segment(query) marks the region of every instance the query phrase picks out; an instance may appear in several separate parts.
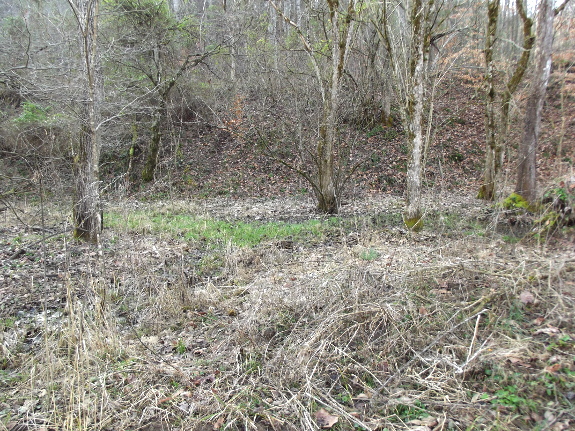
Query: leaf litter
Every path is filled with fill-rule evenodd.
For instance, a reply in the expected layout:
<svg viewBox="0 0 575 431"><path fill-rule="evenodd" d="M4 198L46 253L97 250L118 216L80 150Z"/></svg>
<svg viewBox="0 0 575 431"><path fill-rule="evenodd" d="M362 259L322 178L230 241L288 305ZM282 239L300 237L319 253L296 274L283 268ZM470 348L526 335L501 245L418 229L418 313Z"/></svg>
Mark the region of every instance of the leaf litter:
<svg viewBox="0 0 575 431"><path fill-rule="evenodd" d="M3 394L0 411L15 426L63 427L67 421L81 421L103 431L137 426L173 429L311 429L327 425L370 429L433 429L499 420L505 429L523 429L534 424L530 411L544 417L552 403L554 423L572 423L573 411L566 402L573 391L573 251L542 247L528 242L507 244L489 225L490 216L482 202L451 195L429 196L431 229L413 235L379 217L399 211L398 201L376 196L356 200L342 209L340 234L284 248L271 240L249 249L221 243L216 272L201 272L214 245L140 230L104 231L101 254L62 235L52 238L40 249L25 246L37 238L15 225L3 236L2 369L0 382ZM225 219L242 218L242 204L252 219L316 217L312 202L301 197L282 200L259 199L247 204L215 199L195 202L157 202L148 204L147 211L187 212ZM468 235L458 229L486 215L485 226ZM25 254L12 260L15 235L20 235ZM446 214L458 224L458 228L446 224ZM554 379L552 390L540 372ZM34 378L27 370L35 362ZM512 398L507 387L519 394Z"/></svg>

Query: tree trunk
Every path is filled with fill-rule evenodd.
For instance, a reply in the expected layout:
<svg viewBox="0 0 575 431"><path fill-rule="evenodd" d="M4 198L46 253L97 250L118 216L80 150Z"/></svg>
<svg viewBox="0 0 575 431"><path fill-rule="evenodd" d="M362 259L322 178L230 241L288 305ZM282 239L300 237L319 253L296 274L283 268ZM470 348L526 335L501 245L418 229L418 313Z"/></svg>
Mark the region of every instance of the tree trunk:
<svg viewBox="0 0 575 431"><path fill-rule="evenodd" d="M408 133L409 160L408 162L406 183L407 187L406 208L403 217L406 227L413 230L420 230L423 226L421 203L422 165L423 143L424 143L423 134L423 76L420 75L421 70L418 70L414 77L416 84L413 90L412 99L409 103L409 108L411 115ZM423 59L421 58L418 62L417 68L423 68Z"/></svg>
<svg viewBox="0 0 575 431"><path fill-rule="evenodd" d="M403 217L406 227L413 230L420 230L423 226L421 203L422 169L422 162L424 138L423 121L424 111L426 68L429 46L429 29L426 20L431 13L432 1L426 3L421 0L416 0L413 4L410 18L412 35L411 40L411 55L406 93L407 97L406 118L408 125L408 135L409 159L407 169L407 192L406 207Z"/></svg>
<svg viewBox="0 0 575 431"><path fill-rule="evenodd" d="M484 54L486 72L485 79L487 88L485 117L486 121L486 154L483 181L478 194L478 198L489 200L495 200L497 193L497 186L503 162L504 150L506 145L508 134L509 111L513 95L522 79L527 68L531 50L535 40L531 33L532 21L526 14L522 0L515 1L517 11L523 23L523 43L521 55L509 80L504 86L503 91L498 92L496 88L496 78L494 72L493 58L498 22L500 0L488 0L488 21Z"/></svg>
<svg viewBox="0 0 575 431"><path fill-rule="evenodd" d="M317 189L318 209L322 213L332 214L338 212L338 205L334 180L334 147L336 139L336 113L339 103L339 90L344 57L340 59L339 50L341 46L340 41L337 11L336 9L337 5L330 0L328 0L330 11L332 47L331 52L332 59L331 80L330 92L326 97L323 106L323 117L319 132L319 141L317 146L318 180Z"/></svg>
<svg viewBox="0 0 575 431"><path fill-rule="evenodd" d="M554 11L552 5L552 0L540 0L538 9L537 30L537 42L535 50L535 68L531 91L527 100L527 105L524 123L523 138L520 144L519 153L518 177L515 192L530 202L534 202L537 196L536 179L536 152L541 120L541 115L551 68L551 58L553 38L553 31Z"/></svg>
<svg viewBox="0 0 575 431"><path fill-rule="evenodd" d="M159 151L160 150L162 135L162 127L165 121L167 114L167 102L161 99L160 105L154 115L154 118L151 127L151 135L148 153L145 165L142 174L142 180L145 182L149 182L153 181L156 169Z"/></svg>
<svg viewBox="0 0 575 431"><path fill-rule="evenodd" d="M338 130L338 123L337 114L340 103L340 93L343 74L351 46L354 26L356 0L348 0L346 7L337 0L326 0L329 12L329 26L324 27L329 30L330 53L331 65L328 70L330 75L328 90L324 86L325 78L322 73L314 49L302 32L298 24L289 18L288 13L270 0L270 4L283 19L286 24L294 28L301 41L314 69L323 103L321 122L319 129L319 137L314 155L314 160L317 170L310 175L304 174L304 178L310 182L313 187L318 203L318 211L329 214L338 213L340 188L342 184L337 182L335 168L335 158Z"/></svg>
<svg viewBox="0 0 575 431"><path fill-rule="evenodd" d="M100 115L100 87L101 83L97 61L97 24L99 0L67 0L75 15L80 31L81 52L83 60L83 66L84 82L79 139L74 150L75 195L73 209L74 231L74 237L94 242L98 242L102 226L102 219L100 197L99 165L100 151L100 139L98 127Z"/></svg>
<svg viewBox="0 0 575 431"><path fill-rule="evenodd" d="M98 237L102 227L102 219L100 199L99 180L99 137L97 133L89 123L81 126L78 150L74 161L75 187L75 196L73 209L74 229L73 233L74 237L94 242L98 242ZM86 116L90 115L87 111Z"/></svg>
<svg viewBox="0 0 575 431"><path fill-rule="evenodd" d="M323 108L323 116L319 135L319 141L317 146L318 180L317 186L318 210L324 213L333 214L338 212L339 200L334 179L334 154L338 130L336 117L340 101L341 80L347 59L351 40L353 25L353 17L355 13L355 0L350 0L345 15L338 8L340 3L336 0L327 0L330 12L331 46L331 70L330 91L325 97Z"/></svg>
<svg viewBox="0 0 575 431"><path fill-rule="evenodd" d="M392 100L393 95L392 88L390 84L388 79L384 79L383 88L381 100L382 111L381 122L382 127L393 127L393 119L391 110Z"/></svg>
<svg viewBox="0 0 575 431"><path fill-rule="evenodd" d="M327 214L336 214L338 211L338 203L333 178L334 169L333 162L333 143L324 131L320 133L320 137L317 148L318 169L317 188L316 197L318 201L318 211Z"/></svg>
<svg viewBox="0 0 575 431"><path fill-rule="evenodd" d="M498 0L490 0L488 3L488 20L484 53L485 65L486 70L485 79L487 88L486 95L485 121L486 127L486 157L483 181L478 194L479 198L487 200L494 200L495 196L495 187L501 163L501 155L503 154L499 145L497 136L499 132L498 122L497 102L495 84L493 58L496 35L500 1Z"/></svg>
<svg viewBox="0 0 575 431"><path fill-rule="evenodd" d="M338 212L338 203L334 181L334 143L336 138L335 131L336 127L335 120L335 110L334 103L337 104L339 95L337 80L332 83L332 91L330 95L330 99L324 103L324 116L323 123L320 127L319 139L317 147L317 161L318 165L317 182L317 189L318 211L328 214L334 214ZM337 79L334 73L333 80Z"/></svg>

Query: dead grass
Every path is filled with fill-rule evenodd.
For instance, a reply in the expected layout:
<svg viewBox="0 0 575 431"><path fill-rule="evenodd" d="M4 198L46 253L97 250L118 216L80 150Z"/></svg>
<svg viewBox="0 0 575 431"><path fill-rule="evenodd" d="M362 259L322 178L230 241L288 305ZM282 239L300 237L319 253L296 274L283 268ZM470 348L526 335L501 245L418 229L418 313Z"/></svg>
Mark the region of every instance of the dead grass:
<svg viewBox="0 0 575 431"><path fill-rule="evenodd" d="M0 429L133 430L318 430L317 412L322 408L338 419L332 430L554 429L565 430L575 426L575 345L575 257L572 246L509 241L491 225L495 216L479 202L447 195L430 197L428 229L414 235L391 223L397 202L379 198L351 204L343 210L342 223L309 242L264 241L253 248L174 237L145 229L106 231L101 252L56 236L46 241L46 259L39 262L22 260L19 268L6 258L15 234L22 234L22 248L34 240L6 219L3 235L4 282L20 295L22 314L2 312L2 319L15 318L1 333ZM246 206L251 219L293 215L315 217L308 201L255 201ZM161 204L168 213L188 211L223 219L242 218L241 204L229 205L221 201ZM56 215L48 223L60 222ZM521 295L529 291L533 300Z"/></svg>

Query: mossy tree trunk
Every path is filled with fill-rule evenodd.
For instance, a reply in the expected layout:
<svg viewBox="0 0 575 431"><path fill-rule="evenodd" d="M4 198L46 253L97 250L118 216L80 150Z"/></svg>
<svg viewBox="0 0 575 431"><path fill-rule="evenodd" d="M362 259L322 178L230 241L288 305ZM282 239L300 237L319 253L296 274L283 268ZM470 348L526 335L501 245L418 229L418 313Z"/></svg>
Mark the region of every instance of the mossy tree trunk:
<svg viewBox="0 0 575 431"><path fill-rule="evenodd" d="M332 214L338 212L339 202L338 190L335 183L334 160L334 153L338 134L337 113L340 101L341 82L351 43L353 24L353 18L355 14L355 0L350 0L346 10L339 10L339 2L335 0L328 0L331 35L331 75L329 93L325 95L324 99L322 121L319 132L319 141L317 147L317 160L318 164L317 181L317 188L318 210L323 213Z"/></svg>
<svg viewBox="0 0 575 431"><path fill-rule="evenodd" d="M318 203L318 211L327 214L334 214L338 212L338 199L334 182L334 166L333 141L334 137L328 132L329 124L333 119L328 118L324 120L324 124L320 128L320 135L317 147L317 181L316 196Z"/></svg>
<svg viewBox="0 0 575 431"><path fill-rule="evenodd" d="M99 123L100 116L101 84L97 53L97 39L99 0L68 0L77 22L80 34L80 51L82 56L83 88L83 95L80 112L80 129L77 141L73 143L75 192L73 208L74 237L93 242L98 242L102 226L99 172L100 146Z"/></svg>
<svg viewBox="0 0 575 431"><path fill-rule="evenodd" d="M167 117L167 103L165 100L161 99L158 107L154 115L150 131L151 130L150 143L146 160L142 174L142 180L145 182L153 181L157 165L158 157L161 145L162 135L162 129Z"/></svg>
<svg viewBox="0 0 575 431"><path fill-rule="evenodd" d="M488 20L486 33L484 54L485 64L486 102L485 113L486 135L486 157L483 182L478 193L478 197L487 200L493 200L495 195L495 189L496 179L502 163L502 150L498 135L500 128L498 122L499 113L497 107L497 103L494 72L494 64L493 59L499 13L500 0L490 0L488 3Z"/></svg>
<svg viewBox="0 0 575 431"><path fill-rule="evenodd" d="M356 0L348 0L347 6L337 0L326 0L329 14L329 21L325 27L328 32L330 47L329 53L331 62L328 70L329 78L325 79L317 60L316 53L299 26L283 13L282 9L272 1L269 2L279 15L296 31L313 66L323 103L321 122L319 128L319 136L314 155L316 168L315 172L310 175L300 170L296 169L313 187L318 204L318 211L329 214L338 213L341 189L342 185L336 180L335 155L338 136L338 122L337 115L340 104L340 94L343 75L351 47L354 26L356 15ZM326 80L327 86L323 85Z"/></svg>
<svg viewBox="0 0 575 431"><path fill-rule="evenodd" d="M429 81L429 52L433 29L436 17L434 0L412 0L407 11L400 7L388 13L387 2L383 3L382 14L379 21L378 31L384 42L388 52L398 98L404 101L400 106L402 122L406 132L406 143L409 148L406 183L407 187L406 204L403 216L406 227L412 230L418 230L423 227L422 192L423 164L424 149L426 140L425 129L426 106ZM391 25L393 15L395 15L398 28L393 31Z"/></svg>
<svg viewBox="0 0 575 431"><path fill-rule="evenodd" d="M162 48L161 43L154 51L154 62L157 66L155 74L149 74L148 77L153 85L157 96L158 104L154 113L151 128L150 144L148 148L148 153L142 174L142 180L146 182L153 181L157 165L158 157L161 147L163 133L163 128L166 122L168 114L168 107L171 91L181 77L186 71L195 67L201 63L209 56L216 52L220 47L214 48L210 51L194 55L188 55L182 63L176 73L169 77L164 76L167 74L164 72Z"/></svg>
<svg viewBox="0 0 575 431"><path fill-rule="evenodd" d="M489 200L495 200L497 193L497 186L503 164L503 159L508 137L509 114L512 98L522 80L528 65L530 54L535 40L532 34L532 20L526 16L523 0L516 0L516 7L523 24L523 43L521 55L515 66L513 73L507 82L503 84L498 83L494 68L494 54L497 37L498 20L500 9L500 0L488 0L488 19L484 55L485 64L486 100L485 116L486 132L486 153L483 180L478 193L478 198ZM498 90L498 86L503 86L502 90Z"/></svg>
<svg viewBox="0 0 575 431"><path fill-rule="evenodd" d="M150 121L150 137L149 144L145 150L146 158L141 174L142 181L152 181L155 175L158 161L158 156L161 152L162 139L168 112L171 91L184 73L204 62L206 58L219 52L221 45L211 45L209 50L202 52L196 51L201 45L201 25L189 15L182 15L182 1L132 0L107 0L104 4L109 17L108 24L116 27L118 41L129 41L129 43L120 42L111 46L122 50L120 55L110 57L119 70L134 78L126 90L133 91L140 91L142 96L146 97L150 96L154 99Z"/></svg>
<svg viewBox="0 0 575 431"><path fill-rule="evenodd" d="M403 216L406 227L413 230L420 230L423 226L421 200L422 170L422 161L424 141L424 103L425 97L424 93L425 87L427 64L429 52L430 29L427 22L433 11L433 1L425 2L421 0L413 1L410 20L412 32L411 49L411 62L409 69L407 94L406 119L408 125L407 142L409 150L409 157L406 182L407 186L406 207Z"/></svg>

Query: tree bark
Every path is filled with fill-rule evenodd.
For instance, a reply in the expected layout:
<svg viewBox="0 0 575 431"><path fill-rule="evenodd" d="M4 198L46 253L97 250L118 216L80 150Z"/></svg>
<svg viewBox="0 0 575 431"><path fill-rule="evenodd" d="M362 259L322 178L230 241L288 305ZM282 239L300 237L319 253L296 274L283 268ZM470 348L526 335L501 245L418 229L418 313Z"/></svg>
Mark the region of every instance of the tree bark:
<svg viewBox="0 0 575 431"><path fill-rule="evenodd" d="M408 11L401 4L388 15L387 2L383 2L383 6L378 31L387 49L399 100L405 101L400 107L402 122L406 132L406 141L409 151L406 184L407 188L405 209L403 215L404 224L408 229L417 231L423 227L423 214L421 201L425 140L425 119L426 89L428 85L429 57L429 52L435 15L435 0L413 0L409 5ZM391 28L391 14L397 14L397 28L395 34Z"/></svg>
<svg viewBox="0 0 575 431"><path fill-rule="evenodd" d="M433 7L433 1L425 2L421 0L415 0L413 4L410 18L412 31L411 44L411 61L408 79L407 98L407 112L409 159L407 169L407 185L406 208L403 216L406 227L413 230L420 230L423 226L421 202L422 168L422 162L424 138L424 95L429 46L429 29L426 20Z"/></svg>
<svg viewBox="0 0 575 431"><path fill-rule="evenodd" d="M348 6L347 13L342 20L338 15L342 12L338 10L339 2L335 0L327 0L330 12L331 44L331 57L332 63L331 70L330 91L326 96L324 102L322 122L320 126L319 141L317 147L318 175L318 184L317 194L319 211L328 214L337 213L339 204L334 177L334 149L337 138L337 125L336 116L340 101L340 95L341 81L351 42L353 23L352 18L355 12L355 0L350 0Z"/></svg>
<svg viewBox="0 0 575 431"><path fill-rule="evenodd" d="M338 0L327 0L329 15L329 36L331 45L330 50L331 67L328 69L330 74L327 91L323 85L324 80L313 49L303 34L299 25L290 19L274 2L270 1L271 6L281 15L286 23L294 28L303 44L305 50L308 54L315 71L319 89L323 102L321 122L319 129L319 138L316 146L315 159L317 170L313 175L304 177L312 184L318 203L318 211L329 214L337 213L339 208L339 186L336 182L336 176L334 162L335 147L337 143L338 127L337 114L340 102L340 93L343 74L351 46L354 26L356 0L349 0L345 10Z"/></svg>
<svg viewBox="0 0 575 431"><path fill-rule="evenodd" d="M507 143L509 115L512 97L522 79L527 68L530 55L535 39L531 32L533 21L526 16L523 0L516 0L516 8L523 23L523 43L521 55L508 82L504 86L502 91L497 90L496 79L493 62L494 48L496 37L500 4L500 0L488 0L488 21L484 54L486 72L485 76L486 88L486 108L485 112L486 130L486 154L483 181L478 194L478 198L488 200L495 200L497 193L497 185L503 163L504 150Z"/></svg>
<svg viewBox="0 0 575 431"><path fill-rule="evenodd" d="M163 124L164 124L167 116L167 102L162 98L156 111L154 117L151 127L151 131L150 144L148 149L148 153L142 174L142 180L145 182L149 182L153 181L157 165L158 156L161 144Z"/></svg>
<svg viewBox="0 0 575 431"><path fill-rule="evenodd" d="M538 8L537 31L536 29L537 39L535 51L535 67L531 91L527 100L527 105L524 123L523 137L520 143L518 173L517 182L515 192L531 203L535 201L537 195L536 172L536 153L541 120L541 115L551 69L551 56L552 52L554 11L551 0L540 0Z"/></svg>
<svg viewBox="0 0 575 431"><path fill-rule="evenodd" d="M497 102L495 84L493 58L499 12L500 0L490 0L488 3L488 20L484 53L485 64L486 100L485 116L486 132L486 158L483 182L477 197L488 200L493 200L495 195L495 188L497 173L499 172L502 161L502 151L498 144L497 135L499 127L497 121L498 113L496 107Z"/></svg>
<svg viewBox="0 0 575 431"><path fill-rule="evenodd" d="M79 28L84 80L82 107L80 120L81 124L78 140L75 144L74 154L75 194L73 207L74 237L94 242L98 242L102 226L99 172L100 146L99 123L100 117L101 83L97 52L97 37L99 0L67 0L76 18Z"/></svg>

